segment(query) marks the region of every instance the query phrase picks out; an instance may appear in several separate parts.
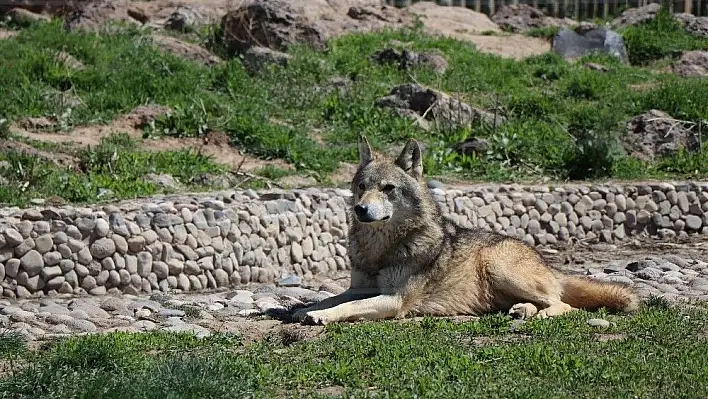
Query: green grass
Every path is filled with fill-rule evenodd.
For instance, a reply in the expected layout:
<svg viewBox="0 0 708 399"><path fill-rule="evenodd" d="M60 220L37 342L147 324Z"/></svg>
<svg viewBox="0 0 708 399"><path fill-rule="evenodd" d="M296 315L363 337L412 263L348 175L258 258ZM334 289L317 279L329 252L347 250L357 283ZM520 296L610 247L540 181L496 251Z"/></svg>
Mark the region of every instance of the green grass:
<svg viewBox="0 0 708 399"><path fill-rule="evenodd" d="M673 50L708 49L708 40L689 36L665 15L650 24L622 29L632 65L624 65L606 56L589 56L572 64L551 53L517 61L481 53L468 43L426 36L417 28L371 34L348 35L332 40L326 52L317 52L300 45L288 50L294 57L287 66L267 68L251 77L237 58L210 68L158 51L140 30L125 28L114 34L69 33L61 29L60 21L25 27L17 37L0 41L1 86L10 89L0 100L0 134L7 135L6 123L32 116L47 116L59 120L62 130L84 124L105 123L139 105L154 103L169 106L173 111L145 129L147 136L196 137L211 131L225 131L235 144L252 155L265 159L282 159L294 165L298 173L312 175L323 183L340 162L357 162L356 134L367 133L375 149L384 150L412 136L426 143L425 165L428 175L486 181L586 180L658 178L703 178L708 175L708 153L683 154L649 164L629 158L618 143L629 118L655 107L703 128L708 115L708 80L681 79L659 68L670 61ZM397 115L373 105L376 99L387 94L394 85L417 82L457 95L474 106L499 109L508 116L508 122L495 129L483 125L462 129L440 128L425 132ZM447 59L450 67L443 77L425 68L402 71L395 66L374 64L368 57L394 40L409 43L414 51L439 50ZM49 175L62 175L70 183L48 183L41 179L32 180L26 190L45 195L59 194L60 190L78 191L70 200L91 199L83 185L106 185L55 170ZM470 136L486 138L490 143L489 153L480 157L459 155L452 150L453 144ZM174 154L149 161L167 167L177 156L182 176L203 171L200 161ZM211 28L186 36L225 55ZM84 70L74 71L54 60L54 55L63 49L85 65ZM150 188L135 190L113 189L119 197L150 193ZM585 61L602 63L610 69L604 73L583 68ZM144 169L124 175L115 174L111 179L134 181ZM330 84L335 77L350 81L341 93ZM0 199L17 198L17 193L5 191ZM80 100L79 104L68 110L66 99ZM552 29L530 33L548 38ZM145 154L125 163L144 163Z"/></svg>
<svg viewBox="0 0 708 399"><path fill-rule="evenodd" d="M0 187L0 203L22 206L32 199L54 195L59 196L66 201L74 203L83 203L103 200L131 198L169 191L141 178L150 173L164 173L174 176L187 189L200 191L211 187L191 183L192 178L205 173L223 173L226 167L217 164L210 158L191 150L186 150L159 152L149 152L137 150L134 141L124 134L119 134L104 139L101 144L93 148L69 151L76 154L81 173L69 168L61 168L46 160L19 152L10 152L0 153L0 162L5 162L5 167L0 169L0 175L8 182ZM50 151L57 147L49 145L37 145Z"/></svg>
<svg viewBox="0 0 708 399"><path fill-rule="evenodd" d="M669 57L682 50L708 50L708 41L700 39L684 30L679 22L675 20L668 10L664 8L658 13L657 18L644 24L640 27L627 29L622 33L627 47L630 63L637 65L645 65L655 61Z"/></svg>
<svg viewBox="0 0 708 399"><path fill-rule="evenodd" d="M533 37L542 38L550 41L560 32L561 28L558 26L552 26L548 27L532 28L523 34Z"/></svg>
<svg viewBox="0 0 708 399"><path fill-rule="evenodd" d="M41 350L22 352L18 360L22 365L18 372L0 377L0 398L139 398L328 397L327 392L353 397L435 398L441 397L530 398L702 398L708 395L708 334L708 312L705 308L679 309L655 301L652 305L629 317L597 313L579 312L548 320L536 320L515 326L509 317L495 314L483 317L479 321L459 323L431 318L405 323L386 322L330 325L321 339L286 345L274 336L245 347L237 336L217 335L204 339L165 333L133 334L122 333L68 338L54 343ZM608 329L600 329L586 324L590 317L602 317L613 323Z"/></svg>

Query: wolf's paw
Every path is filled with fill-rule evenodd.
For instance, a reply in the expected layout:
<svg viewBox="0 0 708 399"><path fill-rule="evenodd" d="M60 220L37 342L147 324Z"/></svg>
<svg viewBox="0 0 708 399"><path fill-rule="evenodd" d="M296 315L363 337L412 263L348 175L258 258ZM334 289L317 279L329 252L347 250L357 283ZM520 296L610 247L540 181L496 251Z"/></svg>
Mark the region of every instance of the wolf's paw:
<svg viewBox="0 0 708 399"><path fill-rule="evenodd" d="M572 311L576 310L578 309L573 308L569 305L564 303L559 303L548 307L541 310L537 313L536 318L544 319L551 317L559 316Z"/></svg>
<svg viewBox="0 0 708 399"><path fill-rule="evenodd" d="M294 322L303 322L309 310L309 308L305 307L306 308L301 308L295 311L291 316L291 320Z"/></svg>
<svg viewBox="0 0 708 399"><path fill-rule="evenodd" d="M537 307L531 303L518 303L513 305L509 311L508 314L514 318L524 320L529 319L538 313Z"/></svg>
<svg viewBox="0 0 708 399"><path fill-rule="evenodd" d="M321 325L326 325L334 321L329 318L321 311L309 311L311 312L306 312L301 322L304 324Z"/></svg>

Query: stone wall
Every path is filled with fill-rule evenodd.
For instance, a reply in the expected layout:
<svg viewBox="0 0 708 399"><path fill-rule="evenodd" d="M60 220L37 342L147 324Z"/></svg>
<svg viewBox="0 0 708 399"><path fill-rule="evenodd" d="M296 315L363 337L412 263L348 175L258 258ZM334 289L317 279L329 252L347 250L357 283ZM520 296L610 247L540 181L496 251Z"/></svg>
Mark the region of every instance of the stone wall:
<svg viewBox="0 0 708 399"><path fill-rule="evenodd" d="M272 282L291 275L307 278L349 268L345 245L347 233L346 205L351 195L348 190L326 189L285 192L224 192L211 194L168 196L89 207L38 207L26 209L6 208L0 211L0 289L4 297L27 297L55 292L68 294L145 293L177 290L190 291L258 282ZM465 189L433 189L433 194L447 213L461 224L490 228L518 237L531 244L559 244L573 240L616 242L641 234L668 239L695 234L708 234L708 183L648 183L627 185L566 185L561 187L501 185L472 186Z"/></svg>

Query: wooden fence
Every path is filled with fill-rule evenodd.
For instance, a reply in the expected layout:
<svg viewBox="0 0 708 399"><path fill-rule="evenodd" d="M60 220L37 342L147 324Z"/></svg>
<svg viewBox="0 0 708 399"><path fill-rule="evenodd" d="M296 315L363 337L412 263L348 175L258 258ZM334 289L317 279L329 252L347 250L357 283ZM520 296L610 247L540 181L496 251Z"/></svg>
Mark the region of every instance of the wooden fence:
<svg viewBox="0 0 708 399"><path fill-rule="evenodd" d="M527 4L544 11L547 15L562 18L570 18L581 21L590 20L597 18L606 19L616 17L624 10L642 6L652 3L659 3L666 4L675 13L688 13L698 16L708 16L708 0L675 0L671 1L643 0L436 0L436 4L450 6L465 7L492 16L501 6L516 4ZM383 0L386 4L398 7L404 7L419 1L432 1L430 0Z"/></svg>

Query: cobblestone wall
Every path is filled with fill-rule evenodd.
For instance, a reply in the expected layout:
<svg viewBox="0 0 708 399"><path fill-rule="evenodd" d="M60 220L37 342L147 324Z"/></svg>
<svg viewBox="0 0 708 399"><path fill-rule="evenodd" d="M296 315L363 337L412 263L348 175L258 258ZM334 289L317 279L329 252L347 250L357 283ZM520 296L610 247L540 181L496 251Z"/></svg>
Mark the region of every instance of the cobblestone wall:
<svg viewBox="0 0 708 399"><path fill-rule="evenodd" d="M0 211L0 276L2 295L6 297L28 297L41 292L106 294L119 292L134 294L177 290L190 291L256 282L270 282L294 274L306 278L348 268L345 244L347 233L347 203L351 195L348 190L326 189L285 192L226 192L188 196L166 196L92 207L38 207L26 209L6 208ZM545 187L497 186L474 186L464 190L432 190L445 212L463 225L477 225L518 237L531 244L556 244L575 239L613 242L627 239L638 234L647 234L667 239L694 234L708 234L708 183L650 183L646 184Z"/></svg>

